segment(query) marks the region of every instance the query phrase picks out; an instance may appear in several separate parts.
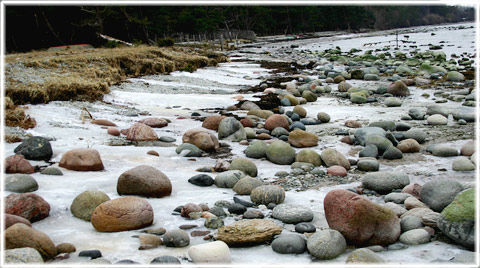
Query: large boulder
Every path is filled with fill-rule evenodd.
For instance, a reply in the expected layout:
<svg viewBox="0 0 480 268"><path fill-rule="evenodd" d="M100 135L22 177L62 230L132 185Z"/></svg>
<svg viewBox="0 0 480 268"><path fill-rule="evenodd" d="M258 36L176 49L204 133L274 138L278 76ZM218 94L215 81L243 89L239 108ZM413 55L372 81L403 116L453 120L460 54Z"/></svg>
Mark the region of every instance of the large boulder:
<svg viewBox="0 0 480 268"><path fill-rule="evenodd" d="M238 246L252 245L259 244L266 242L270 242L274 236L280 234L283 228L275 224L272 220L256 219L251 220L243 220L235 222L233 224L220 227L218 230L217 238L215 239L222 241L231 246L233 245Z"/></svg>
<svg viewBox="0 0 480 268"><path fill-rule="evenodd" d="M278 114L274 114L267 118L267 119L265 122L265 128L270 131L271 131L277 127L281 127L287 130L289 130L289 123L286 117L282 115Z"/></svg>
<svg viewBox="0 0 480 268"><path fill-rule="evenodd" d="M14 153L23 155L26 159L33 160L40 160L49 161L53 153L51 145L48 139L39 136L35 136L22 141L22 143L15 148Z"/></svg>
<svg viewBox="0 0 480 268"><path fill-rule="evenodd" d="M36 180L31 176L26 174L17 174L10 176L5 179L5 190L17 193L33 192L37 190L38 190L38 184Z"/></svg>
<svg viewBox="0 0 480 268"><path fill-rule="evenodd" d="M396 242L401 232L400 221L395 212L387 208L374 203L367 198L346 190L332 190L325 196L324 203L325 215L330 228L337 230L349 241L357 245L388 245Z"/></svg>
<svg viewBox="0 0 480 268"><path fill-rule="evenodd" d="M322 151L321 156L322 162L323 162L325 166L330 167L336 165L341 166L348 170L350 169L350 163L340 152L333 148L329 148Z"/></svg>
<svg viewBox="0 0 480 268"><path fill-rule="evenodd" d="M475 204L475 189L473 188L460 192L450 204L442 210L440 217L437 222L437 226L442 232L455 241L455 242L468 248L473 248L475 244Z"/></svg>
<svg viewBox="0 0 480 268"><path fill-rule="evenodd" d="M244 140L248 139L247 138L245 130L243 126L238 120L233 117L227 117L220 122L218 129L218 139L224 139L236 142Z"/></svg>
<svg viewBox="0 0 480 268"><path fill-rule="evenodd" d="M9 174L10 173L15 173L30 174L35 172L34 167L30 164L28 160L25 159L23 155L12 155L14 156L10 156L5 159L5 173Z"/></svg>
<svg viewBox="0 0 480 268"><path fill-rule="evenodd" d="M288 142L293 146L299 148L312 147L318 145L318 139L317 135L314 134L309 132L298 129L297 129L293 131L292 131L288 137Z"/></svg>
<svg viewBox="0 0 480 268"><path fill-rule="evenodd" d="M27 247L36 249L45 261L53 259L57 254L57 250L55 245L49 237L44 233L34 229L33 228L21 223L17 223L7 229L4 234L5 242L5 248L8 249L23 248Z"/></svg>
<svg viewBox="0 0 480 268"><path fill-rule="evenodd" d="M5 213L11 214L23 217L31 222L36 222L48 217L50 210L50 205L41 197L33 193L13 193L4 198Z"/></svg>
<svg viewBox="0 0 480 268"><path fill-rule="evenodd" d="M268 159L272 162L276 164L283 165L288 165L294 162L295 158L295 150L287 143L283 141L273 141L266 151L266 155Z"/></svg>
<svg viewBox="0 0 480 268"><path fill-rule="evenodd" d="M321 166L322 164L321 157L318 153L313 150L309 149L305 149L298 152L295 158L295 162L304 162L313 164L315 166Z"/></svg>
<svg viewBox="0 0 480 268"><path fill-rule="evenodd" d="M185 132L182 138L182 142L185 143L190 143L202 150L208 152L216 151L219 147L219 143L217 138L213 134L209 132L205 129L199 128L194 128L196 129L191 129Z"/></svg>
<svg viewBox="0 0 480 268"><path fill-rule="evenodd" d="M390 192L395 189L402 189L410 183L410 180L407 174L399 171L380 171L376 172L368 173L363 177L362 182L363 187L372 190L382 193L386 193Z"/></svg>
<svg viewBox="0 0 480 268"><path fill-rule="evenodd" d="M220 123L222 120L226 118L226 116L222 116L215 115L205 118L205 119L202 124L202 127L208 129L214 130L217 131Z"/></svg>
<svg viewBox="0 0 480 268"><path fill-rule="evenodd" d="M271 203L279 204L283 202L285 198L285 191L283 187L276 185L264 185L257 187L252 190L250 196L251 199L253 203L267 205Z"/></svg>
<svg viewBox="0 0 480 268"><path fill-rule="evenodd" d="M92 224L97 231L102 232L116 232L139 229L149 226L152 224L154 216L153 210L150 204L145 200L141 198L133 196L119 198L105 202L96 207L92 214L91 219Z"/></svg>
<svg viewBox="0 0 480 268"><path fill-rule="evenodd" d="M360 145L365 146L365 141L367 136L372 135L378 135L384 137L386 136L386 132L383 128L377 127L362 127L364 128L359 128L354 132L354 136Z"/></svg>
<svg viewBox="0 0 480 268"><path fill-rule="evenodd" d="M153 167L146 165L142 165L126 171L119 176L117 183L117 192L121 195L136 195L148 197L160 197L169 196L172 191L172 185L168 177L161 171Z"/></svg>
<svg viewBox="0 0 480 268"><path fill-rule="evenodd" d="M98 151L94 149L87 149L81 148L79 149L74 149L66 152L62 157L59 163L59 166L70 170L81 171L96 171L103 170L104 168L100 155Z"/></svg>
<svg viewBox="0 0 480 268"><path fill-rule="evenodd" d="M221 241L216 241L192 246L188 249L188 254L192 260L194 264L203 264L207 263L218 264L227 264L231 262L231 255L230 250L228 246L225 242Z"/></svg>
<svg viewBox="0 0 480 268"><path fill-rule="evenodd" d="M97 190L87 190L78 195L73 201L70 207L70 210L75 217L82 219L86 221L90 221L92 213L97 206L111 199L104 192Z"/></svg>
<svg viewBox="0 0 480 268"><path fill-rule="evenodd" d="M342 234L336 230L330 229L324 229L316 232L308 238L307 242L307 246L309 253L318 259L324 260L333 259L337 257L346 251L346 241Z"/></svg>
<svg viewBox="0 0 480 268"><path fill-rule="evenodd" d="M292 224L296 224L302 222L308 222L312 221L314 216L312 210L306 207L301 205L291 204L280 204L273 209L272 213L272 217L276 219L280 220L285 223Z"/></svg>
<svg viewBox="0 0 480 268"><path fill-rule="evenodd" d="M257 140L251 142L244 152L247 157L254 158L261 158L266 157L267 144L265 142Z"/></svg>
<svg viewBox="0 0 480 268"><path fill-rule="evenodd" d="M229 170L239 170L252 177L256 177L258 172L256 165L251 161L249 159L243 158L235 158L229 167Z"/></svg>
<svg viewBox="0 0 480 268"><path fill-rule="evenodd" d="M393 95L394 96L400 96L402 97L411 95L408 88L404 82L400 80L398 80L388 86L387 91L389 93Z"/></svg>
<svg viewBox="0 0 480 268"><path fill-rule="evenodd" d="M145 124L137 122L138 123L135 123L128 129L127 140L136 141L141 141L158 140L158 137L155 131L149 126Z"/></svg>
<svg viewBox="0 0 480 268"><path fill-rule="evenodd" d="M440 212L454 200L456 195L463 190L462 185L458 182L454 180L444 179L439 179L435 180L432 180L424 184L422 188L421 195L421 199L423 203L424 203L433 210L437 212Z"/></svg>

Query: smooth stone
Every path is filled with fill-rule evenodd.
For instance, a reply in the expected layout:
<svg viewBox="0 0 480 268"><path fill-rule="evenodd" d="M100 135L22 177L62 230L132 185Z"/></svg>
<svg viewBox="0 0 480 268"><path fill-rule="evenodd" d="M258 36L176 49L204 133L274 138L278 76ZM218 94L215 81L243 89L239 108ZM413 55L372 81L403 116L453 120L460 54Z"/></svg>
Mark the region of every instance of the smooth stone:
<svg viewBox="0 0 480 268"><path fill-rule="evenodd" d="M49 203L45 201L42 197L34 193L12 193L5 197L4 198L4 212L8 214L12 214L18 216L20 216L30 221L31 223L42 220L49 216L50 211L50 207Z"/></svg>
<svg viewBox="0 0 480 268"><path fill-rule="evenodd" d="M398 204L404 204L405 200L409 197L411 197L411 195L407 193L390 193L386 195L384 199L385 202L392 202Z"/></svg>
<svg viewBox="0 0 480 268"><path fill-rule="evenodd" d="M223 241L230 246L234 245L236 246L261 244L265 242L270 242L274 236L280 234L283 228L275 224L272 220L258 219L250 219L248 220L243 220L235 222L230 225L223 226L219 228L217 236L217 240Z"/></svg>
<svg viewBox="0 0 480 268"><path fill-rule="evenodd" d="M385 137L386 133L387 132L383 129L379 127L364 127L357 129L354 133L354 135L356 139L360 145L365 146L365 141L367 136L374 135L378 135L384 137Z"/></svg>
<svg viewBox="0 0 480 268"><path fill-rule="evenodd" d="M183 143L176 148L176 153L181 155L185 157L201 157L203 153L203 151L196 146L190 143Z"/></svg>
<svg viewBox="0 0 480 268"><path fill-rule="evenodd" d="M215 241L207 243L191 246L188 250L188 254L192 260L193 264L206 264L204 263L213 264L227 264L231 262L231 255L230 250L227 244L221 241Z"/></svg>
<svg viewBox="0 0 480 268"><path fill-rule="evenodd" d="M232 214L235 214L240 215L246 212L247 211L246 207L242 205L237 203L233 203L228 207L228 211Z"/></svg>
<svg viewBox="0 0 480 268"><path fill-rule="evenodd" d="M208 175L204 174L199 174L192 177L187 181L190 183L199 186L203 187L207 187L213 185L214 183L214 182L213 178Z"/></svg>
<svg viewBox="0 0 480 268"><path fill-rule="evenodd" d="M421 144L424 143L427 137L427 134L423 131L419 129L411 129L406 132L405 133L405 138L408 139L414 139L419 143Z"/></svg>
<svg viewBox="0 0 480 268"><path fill-rule="evenodd" d="M276 185L263 185L253 189L250 195L252 202L259 204L267 205L271 203L278 204L282 203L284 201L285 197L285 191L283 187Z"/></svg>
<svg viewBox="0 0 480 268"><path fill-rule="evenodd" d="M42 263L44 262L41 255L40 254L37 250L31 247L22 247L24 248L6 249L4 252L4 258L5 264L15 265L24 264L37 264Z"/></svg>
<svg viewBox="0 0 480 268"><path fill-rule="evenodd" d="M48 167L46 168L40 172L41 174L46 175L62 176L63 174L63 172L59 169L55 167Z"/></svg>
<svg viewBox="0 0 480 268"><path fill-rule="evenodd" d="M439 114L435 114L430 116L427 119L427 123L430 125L447 125L449 119L444 116Z"/></svg>
<svg viewBox="0 0 480 268"><path fill-rule="evenodd" d="M277 253L284 254L302 254L306 249L306 240L301 235L295 234L283 234L285 235L281 235L272 242L271 246L273 251Z"/></svg>
<svg viewBox="0 0 480 268"><path fill-rule="evenodd" d="M5 249L26 248L25 247L33 248L39 252L44 261L53 259L57 255L57 251L55 246L53 242L48 235L40 231L34 229L22 223L16 223L4 231L3 235Z"/></svg>
<svg viewBox="0 0 480 268"><path fill-rule="evenodd" d="M403 158L403 154L400 150L393 146L391 146L386 150L382 156L384 159L393 160L397 159L401 159Z"/></svg>
<svg viewBox="0 0 480 268"><path fill-rule="evenodd" d="M251 142L244 152L247 157L259 159L260 158L266 157L266 151L268 146L265 142L256 140L256 141Z"/></svg>
<svg viewBox="0 0 480 268"><path fill-rule="evenodd" d="M51 145L48 139L43 137L35 136L30 138L23 140L21 144L14 149L14 153L24 155L25 159L32 160L42 160L47 161L51 158L53 153Z"/></svg>
<svg viewBox="0 0 480 268"><path fill-rule="evenodd" d="M169 196L172 191L172 185L170 179L162 172L156 168L148 165L141 165L123 172L117 180L117 191L119 195L134 195L159 198Z"/></svg>
<svg viewBox="0 0 480 268"><path fill-rule="evenodd" d="M280 220L285 223L292 224L296 224L302 222L308 222L312 221L314 216L312 210L306 207L301 205L291 204L280 204L275 207L272 212L272 217L276 219Z"/></svg>
<svg viewBox="0 0 480 268"><path fill-rule="evenodd" d="M251 207L255 206L255 204L239 198L235 196L234 195L233 200L236 203L238 203L246 207Z"/></svg>
<svg viewBox="0 0 480 268"><path fill-rule="evenodd" d="M246 176L238 181L233 187L233 191L240 195L250 195L251 191L257 187L263 185L263 181L259 180L260 179L249 177L251 176Z"/></svg>
<svg viewBox="0 0 480 268"><path fill-rule="evenodd" d="M432 148L432 153L434 156L443 157L449 157L458 156L458 154L459 154L457 149L449 146L447 145L443 145L439 144L441 145L437 145Z"/></svg>
<svg viewBox="0 0 480 268"><path fill-rule="evenodd" d="M252 177L256 177L258 172L256 165L250 160L245 158L235 158L232 162L229 167L229 170L239 170L243 172L243 173Z"/></svg>
<svg viewBox="0 0 480 268"><path fill-rule="evenodd" d="M102 257L102 254L100 250L99 250L93 249L95 250L84 250L80 252L78 256L81 257L91 257L89 258L94 259Z"/></svg>
<svg viewBox="0 0 480 268"><path fill-rule="evenodd" d="M312 233L316 232L316 228L312 223L306 222L302 222L295 225L295 231L298 233Z"/></svg>
<svg viewBox="0 0 480 268"><path fill-rule="evenodd" d="M18 193L34 192L34 191L38 190L38 184L36 180L31 176L26 174L14 174L16 175L12 175L5 178L4 186L4 190L13 192Z"/></svg>
<svg viewBox="0 0 480 268"><path fill-rule="evenodd" d="M406 232L410 230L422 228L423 226L422 219L415 216L410 215L408 216L402 217L401 221L400 221L402 232L402 233Z"/></svg>
<svg viewBox="0 0 480 268"><path fill-rule="evenodd" d="M243 126L238 120L233 117L228 117L223 119L220 123L218 127L218 138L219 140L224 139L236 142L243 140L246 140L247 138L245 130Z"/></svg>
<svg viewBox="0 0 480 268"><path fill-rule="evenodd" d="M422 229L414 229L406 232L401 235L400 236L399 241L407 245L415 245L424 244L430 242L430 239L431 235L426 230Z"/></svg>
<svg viewBox="0 0 480 268"><path fill-rule="evenodd" d="M372 190L379 192L390 192L395 189L402 189L410 183L410 179L406 173L395 171L380 171L376 172L368 173L362 178L362 183L363 187Z"/></svg>
<svg viewBox="0 0 480 268"><path fill-rule="evenodd" d="M246 176L246 174L239 170L230 170L218 174L215 178L215 185L220 188L233 188L238 181L242 178Z"/></svg>
<svg viewBox="0 0 480 268"><path fill-rule="evenodd" d="M423 120L425 116L425 113L416 108L411 108L410 110L409 108L408 115L414 120Z"/></svg>
<svg viewBox="0 0 480 268"><path fill-rule="evenodd" d="M384 104L388 107L400 107L402 105L402 101L397 98L393 97L389 97L384 100Z"/></svg>
<svg viewBox="0 0 480 268"><path fill-rule="evenodd" d="M367 248L361 248L353 251L348 255L346 262L348 264L366 264L381 263L385 263L386 261L373 251L371 249Z"/></svg>
<svg viewBox="0 0 480 268"><path fill-rule="evenodd" d="M331 118L330 115L324 112L319 112L317 115L317 119L321 121L321 123L326 123L330 122Z"/></svg>
<svg viewBox="0 0 480 268"><path fill-rule="evenodd" d="M364 146L366 147L359 152L359 157L370 157L377 158L378 156L378 148L374 144L370 144L366 146Z"/></svg>
<svg viewBox="0 0 480 268"><path fill-rule="evenodd" d="M243 214L243 218L246 219L263 219L264 217L263 213L261 211L257 210L248 210Z"/></svg>
<svg viewBox="0 0 480 268"><path fill-rule="evenodd" d="M75 197L70 207L70 210L74 216L80 219L87 221L91 221L91 216L96 207L101 204L111 199L106 194L101 191L97 190L90 190L83 192Z"/></svg>
<svg viewBox="0 0 480 268"><path fill-rule="evenodd" d="M357 168L362 171L368 171L366 172L374 171L378 171L379 169L379 162L376 160L364 159L360 159L357 164Z"/></svg>
<svg viewBox="0 0 480 268"><path fill-rule="evenodd" d="M465 157L460 157L462 158L455 159L452 164L452 170L457 171L474 171L475 169L476 168L474 163L469 159Z"/></svg>
<svg viewBox="0 0 480 268"><path fill-rule="evenodd" d="M190 239L188 233L182 230L178 229L176 230L168 230L163 236L163 243L168 247L185 247L189 245L190 243Z"/></svg>
<svg viewBox="0 0 480 268"><path fill-rule="evenodd" d="M276 164L283 165L288 165L294 162L296 153L294 149L287 143L282 141L274 141L268 147L266 151L266 155L268 159L272 162Z"/></svg>
<svg viewBox="0 0 480 268"><path fill-rule="evenodd" d="M225 217L226 215L226 214L223 208L221 207L215 206L211 208L208 211L218 217Z"/></svg>
<svg viewBox="0 0 480 268"><path fill-rule="evenodd" d="M405 208L395 203L391 202L388 202L383 206L391 210L399 217L406 213L408 211Z"/></svg>
<svg viewBox="0 0 480 268"><path fill-rule="evenodd" d="M318 259L325 260L333 259L345 252L346 248L346 241L340 232L332 229L326 229L324 230L320 230L316 232L308 238L307 243L307 249L311 255Z"/></svg>

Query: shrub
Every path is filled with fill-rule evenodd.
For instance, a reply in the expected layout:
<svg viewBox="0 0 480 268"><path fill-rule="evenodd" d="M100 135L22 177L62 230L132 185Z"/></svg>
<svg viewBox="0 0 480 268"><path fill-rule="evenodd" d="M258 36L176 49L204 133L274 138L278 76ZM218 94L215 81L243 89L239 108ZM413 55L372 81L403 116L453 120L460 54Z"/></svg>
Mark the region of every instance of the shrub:
<svg viewBox="0 0 480 268"><path fill-rule="evenodd" d="M160 38L158 39L157 40L157 45L160 47L166 47L173 46L174 44L174 40L171 38Z"/></svg>

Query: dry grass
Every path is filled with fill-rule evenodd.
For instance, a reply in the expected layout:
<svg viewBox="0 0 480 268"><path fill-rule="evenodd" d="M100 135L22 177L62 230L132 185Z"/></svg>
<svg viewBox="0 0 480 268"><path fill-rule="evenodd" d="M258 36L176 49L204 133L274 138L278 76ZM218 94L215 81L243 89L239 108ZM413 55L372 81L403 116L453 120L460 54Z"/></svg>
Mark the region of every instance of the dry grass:
<svg viewBox="0 0 480 268"><path fill-rule="evenodd" d="M5 56L5 75L6 79L5 90L6 96L10 97L16 105L30 103L45 103L55 100L70 100L74 99L93 100L100 98L109 91L109 86L123 81L127 78L160 73L167 73L178 70L195 70L201 67L216 65L220 61L225 61L226 57L219 54L210 53L197 49L181 47L165 48L142 46L140 47L126 47L110 49L100 49L77 51L47 52L34 52L22 54L9 55Z"/></svg>
<svg viewBox="0 0 480 268"><path fill-rule="evenodd" d="M208 66L215 66L219 62L228 61L224 55L196 48L180 47L163 48L146 46L138 47L124 47L111 49L103 48L99 49L77 50L51 52L43 51L9 55L5 56L5 88L6 102L5 109L6 125L11 126L20 126L24 128L35 127L35 120L26 116L23 108L14 105L45 103L56 100L100 100L104 94L108 93L111 85L125 81L126 78L152 74L167 73L178 70L194 71L198 68Z"/></svg>

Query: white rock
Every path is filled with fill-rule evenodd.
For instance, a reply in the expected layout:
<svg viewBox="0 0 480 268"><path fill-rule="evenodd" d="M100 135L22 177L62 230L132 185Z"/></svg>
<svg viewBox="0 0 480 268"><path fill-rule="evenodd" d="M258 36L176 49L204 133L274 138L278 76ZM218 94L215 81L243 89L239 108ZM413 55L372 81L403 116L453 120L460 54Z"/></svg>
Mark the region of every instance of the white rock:
<svg viewBox="0 0 480 268"><path fill-rule="evenodd" d="M427 123L430 125L447 125L448 121L448 119L444 116L439 114L435 114L430 116L427 118Z"/></svg>
<svg viewBox="0 0 480 268"><path fill-rule="evenodd" d="M193 262L197 264L202 263L211 263L226 264L231 263L231 256L229 248L227 244L222 241L213 242L192 246L189 248L188 253Z"/></svg>
<svg viewBox="0 0 480 268"><path fill-rule="evenodd" d="M422 229L414 229L403 233L400 237L399 240L403 243L407 245L416 245L428 243L430 240L430 235L426 230Z"/></svg>

